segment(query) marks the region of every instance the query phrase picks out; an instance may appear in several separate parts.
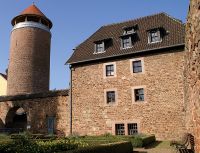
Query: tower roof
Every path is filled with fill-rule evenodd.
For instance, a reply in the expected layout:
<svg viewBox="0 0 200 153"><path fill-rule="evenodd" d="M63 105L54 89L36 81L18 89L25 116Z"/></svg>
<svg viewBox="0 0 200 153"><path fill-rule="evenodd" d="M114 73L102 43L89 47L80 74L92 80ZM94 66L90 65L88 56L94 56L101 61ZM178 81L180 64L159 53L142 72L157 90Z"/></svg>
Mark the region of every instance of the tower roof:
<svg viewBox="0 0 200 153"><path fill-rule="evenodd" d="M23 11L22 10L21 15L36 15L44 17L46 17L39 9L38 7L33 4L27 8Z"/></svg>
<svg viewBox="0 0 200 153"><path fill-rule="evenodd" d="M31 16L40 17L46 20L47 21L48 21L50 29L52 27L52 23L40 10L35 4L33 4L28 7L17 16L13 18L13 20L11 22L14 27L15 23L15 20L19 19L20 17L27 16Z"/></svg>

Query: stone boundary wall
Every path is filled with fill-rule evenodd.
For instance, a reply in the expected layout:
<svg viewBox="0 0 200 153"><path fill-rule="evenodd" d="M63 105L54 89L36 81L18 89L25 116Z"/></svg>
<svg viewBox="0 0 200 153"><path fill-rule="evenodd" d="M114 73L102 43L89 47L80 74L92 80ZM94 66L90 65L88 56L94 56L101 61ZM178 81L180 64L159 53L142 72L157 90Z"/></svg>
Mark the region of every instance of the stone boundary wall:
<svg viewBox="0 0 200 153"><path fill-rule="evenodd" d="M12 122L13 120L14 115L16 111L12 115L13 110L20 108L23 108L27 115L27 123L30 127L29 131L30 130L33 133L40 133L47 134L48 132L48 120L47 122L48 117L54 117L55 119L54 130L55 134L62 135L68 135L70 131L69 130L69 118L70 120L69 111L70 113L69 106L69 90L62 90L60 91L51 91L43 93L29 94L10 96L8 96L0 97L0 120L1 122L0 127L2 127L6 126L8 122Z"/></svg>

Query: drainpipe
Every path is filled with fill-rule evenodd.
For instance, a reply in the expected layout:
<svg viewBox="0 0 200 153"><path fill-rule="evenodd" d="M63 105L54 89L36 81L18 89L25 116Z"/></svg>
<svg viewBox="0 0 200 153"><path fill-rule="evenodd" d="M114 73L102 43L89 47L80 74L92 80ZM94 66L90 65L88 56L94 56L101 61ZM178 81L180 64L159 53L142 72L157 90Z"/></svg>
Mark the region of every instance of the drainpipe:
<svg viewBox="0 0 200 153"><path fill-rule="evenodd" d="M70 109L70 135L72 135L72 73L73 69L71 65L69 66L70 68L70 107L69 105Z"/></svg>

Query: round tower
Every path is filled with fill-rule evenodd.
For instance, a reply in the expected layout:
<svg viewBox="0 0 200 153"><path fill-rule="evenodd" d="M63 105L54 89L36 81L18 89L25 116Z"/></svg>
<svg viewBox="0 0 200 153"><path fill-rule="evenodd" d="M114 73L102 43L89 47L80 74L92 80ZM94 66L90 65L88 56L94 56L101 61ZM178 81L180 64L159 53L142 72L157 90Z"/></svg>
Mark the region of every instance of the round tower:
<svg viewBox="0 0 200 153"><path fill-rule="evenodd" d="M11 34L10 51L10 55L8 73L8 81L7 94L12 95L28 93L33 93L44 92L49 90L49 82L50 60L50 50L51 34L50 30L52 26L52 22L33 4L26 9L19 15L13 18L12 22L13 28Z"/></svg>

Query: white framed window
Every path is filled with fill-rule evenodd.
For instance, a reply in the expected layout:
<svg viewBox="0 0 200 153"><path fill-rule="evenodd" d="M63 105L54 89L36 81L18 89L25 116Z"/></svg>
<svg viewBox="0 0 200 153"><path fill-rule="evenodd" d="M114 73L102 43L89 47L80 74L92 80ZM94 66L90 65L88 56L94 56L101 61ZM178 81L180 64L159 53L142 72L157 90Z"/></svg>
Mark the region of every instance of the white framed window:
<svg viewBox="0 0 200 153"><path fill-rule="evenodd" d="M132 40L131 35L126 35L128 36L122 36L121 39L121 45L122 49L131 48L132 46Z"/></svg>
<svg viewBox="0 0 200 153"><path fill-rule="evenodd" d="M103 77L106 78L111 78L116 77L116 62L109 62L111 63L107 63L103 64Z"/></svg>
<svg viewBox="0 0 200 153"><path fill-rule="evenodd" d="M116 121L112 121L112 134L115 135L135 135L141 132L140 129L141 131L140 126L140 120L138 119L134 119L132 120L126 120Z"/></svg>
<svg viewBox="0 0 200 153"><path fill-rule="evenodd" d="M105 51L105 45L104 41L98 41L100 42L96 42L95 45L95 52L93 53L97 54L100 53L104 53Z"/></svg>
<svg viewBox="0 0 200 153"><path fill-rule="evenodd" d="M117 93L117 89L105 89L104 91L104 95L105 105L117 105L117 100L118 96Z"/></svg>
<svg viewBox="0 0 200 153"><path fill-rule="evenodd" d="M130 62L130 70L131 74L135 75L138 74L144 74L145 73L144 68L144 58L137 58L135 59L131 59Z"/></svg>
<svg viewBox="0 0 200 153"><path fill-rule="evenodd" d="M146 103L146 87L144 86L135 86L137 87L132 87L132 101L135 105L136 104Z"/></svg>
<svg viewBox="0 0 200 153"><path fill-rule="evenodd" d="M162 41L161 34L159 29L155 29L157 30L153 30L149 31L148 42L149 43L157 43Z"/></svg>

